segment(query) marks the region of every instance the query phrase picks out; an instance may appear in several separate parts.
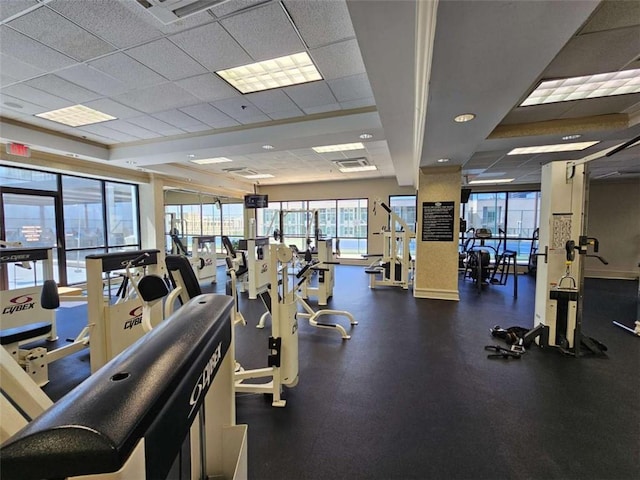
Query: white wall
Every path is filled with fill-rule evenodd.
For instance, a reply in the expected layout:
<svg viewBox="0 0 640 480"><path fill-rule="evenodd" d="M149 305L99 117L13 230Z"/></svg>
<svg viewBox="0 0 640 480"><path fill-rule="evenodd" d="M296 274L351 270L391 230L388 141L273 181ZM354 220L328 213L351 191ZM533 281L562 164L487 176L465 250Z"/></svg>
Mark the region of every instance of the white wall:
<svg viewBox="0 0 640 480"><path fill-rule="evenodd" d="M592 181L589 188L589 201L587 223L589 236L598 238L600 245L599 253L608 261L610 265L603 265L595 258L587 258L585 265L585 276L605 278L637 278L639 270L638 265L640 261L640 178L624 180L600 182Z"/></svg>

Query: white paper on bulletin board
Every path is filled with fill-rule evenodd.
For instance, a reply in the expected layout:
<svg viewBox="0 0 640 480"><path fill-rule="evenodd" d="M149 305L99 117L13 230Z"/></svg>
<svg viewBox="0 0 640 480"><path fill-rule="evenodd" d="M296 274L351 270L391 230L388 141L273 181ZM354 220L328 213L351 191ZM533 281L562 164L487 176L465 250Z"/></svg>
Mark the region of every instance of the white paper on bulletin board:
<svg viewBox="0 0 640 480"><path fill-rule="evenodd" d="M551 250L565 249L566 242L571 239L571 229L572 213L560 213L558 214L553 214L552 221L552 239L550 247Z"/></svg>

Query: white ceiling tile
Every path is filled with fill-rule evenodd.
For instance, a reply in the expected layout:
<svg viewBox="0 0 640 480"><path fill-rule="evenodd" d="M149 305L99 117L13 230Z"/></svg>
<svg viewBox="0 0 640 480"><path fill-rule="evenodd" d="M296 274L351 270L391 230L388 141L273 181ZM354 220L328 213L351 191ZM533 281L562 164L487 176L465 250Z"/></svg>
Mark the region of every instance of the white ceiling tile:
<svg viewBox="0 0 640 480"><path fill-rule="evenodd" d="M375 99L372 97L368 97L362 99L352 100L344 102L340 102L341 108L347 110L347 109L360 108L371 106L375 106Z"/></svg>
<svg viewBox="0 0 640 480"><path fill-rule="evenodd" d="M255 106L245 98L241 97L234 98L217 101L210 103L215 107L232 118L243 124L256 123L270 120L271 119L262 112Z"/></svg>
<svg viewBox="0 0 640 480"><path fill-rule="evenodd" d="M2 92L6 94L43 107L47 110L52 110L70 106L74 104L68 100L55 96L43 91L24 84L16 84L2 89Z"/></svg>
<svg viewBox="0 0 640 480"><path fill-rule="evenodd" d="M310 50L310 54L320 72L325 80L333 79L365 73L365 68L356 39L352 40L348 40L315 49Z"/></svg>
<svg viewBox="0 0 640 480"><path fill-rule="evenodd" d="M134 91L115 97L116 101L132 107L145 113L153 113L176 108L186 105L198 103L198 99L172 83L166 83Z"/></svg>
<svg viewBox="0 0 640 480"><path fill-rule="evenodd" d="M303 51L304 47L296 33L293 26L278 3L272 3L265 6L234 16L221 20L222 25L251 56L254 60L259 61L283 56Z"/></svg>
<svg viewBox="0 0 640 480"><path fill-rule="evenodd" d="M0 115L6 115L10 112L13 112L18 115L34 115L38 113L41 113L46 110L41 106L31 103L22 99L13 97L0 92ZM23 108L18 108L9 105L18 103ZM11 104L6 106L6 103Z"/></svg>
<svg viewBox="0 0 640 480"><path fill-rule="evenodd" d="M96 134L109 139L114 140L121 142L126 142L138 140L138 138L109 128L105 125L99 124L93 124L77 128L77 132L87 132Z"/></svg>
<svg viewBox="0 0 640 480"><path fill-rule="evenodd" d="M266 3L272 0L235 0L232 2L225 2L219 5L212 7L211 10L216 17L220 17L232 14L234 12L248 8L262 3Z"/></svg>
<svg viewBox="0 0 640 480"><path fill-rule="evenodd" d="M633 94L629 94L616 96L587 99L579 102L569 102L570 108L557 118L574 118L617 113L621 113L626 109L640 102L640 92Z"/></svg>
<svg viewBox="0 0 640 480"><path fill-rule="evenodd" d="M196 133L205 131L209 131L213 128L205 124L199 122L197 125L193 125L185 127L183 129L189 133Z"/></svg>
<svg viewBox="0 0 640 480"><path fill-rule="evenodd" d="M165 78L123 53L118 52L114 54L103 57L89 63L93 67L119 80L125 84L133 88L141 88L152 85L165 82Z"/></svg>
<svg viewBox="0 0 640 480"><path fill-rule="evenodd" d="M45 73L45 70L30 65L16 58L11 57L3 53L0 53L0 70L9 77L19 81L25 80Z"/></svg>
<svg viewBox="0 0 640 480"><path fill-rule="evenodd" d="M53 70L66 67L77 63L75 60L52 49L4 25L0 25L0 44L2 51L6 53L10 52L10 56L37 68L45 70Z"/></svg>
<svg viewBox="0 0 640 480"><path fill-rule="evenodd" d="M240 96L240 93L216 75L208 73L208 74L201 75L181 80L175 82L177 85L201 100L207 102L229 98Z"/></svg>
<svg viewBox="0 0 640 480"><path fill-rule="evenodd" d="M0 69L0 88L3 87L7 86L11 84L17 83L18 80L16 78L8 76L5 72Z"/></svg>
<svg viewBox="0 0 640 480"><path fill-rule="evenodd" d="M132 124L137 125L151 131L159 133L159 134L169 136L182 134L186 132L160 120L150 116L139 116L141 117L130 118L126 120Z"/></svg>
<svg viewBox="0 0 640 480"><path fill-rule="evenodd" d="M355 37L355 35L345 0L326 0L324 1L285 1L284 3L294 22L308 46L312 48L342 40Z"/></svg>
<svg viewBox="0 0 640 480"><path fill-rule="evenodd" d="M370 97L373 97L373 93L366 74L355 75L326 81L338 101L342 102Z"/></svg>
<svg viewBox="0 0 640 480"><path fill-rule="evenodd" d="M113 120L106 122L104 122L104 126L122 133L133 136L142 139L158 138L160 134L146 129L134 124L130 123L127 121L117 119L119 120Z"/></svg>
<svg viewBox="0 0 640 480"><path fill-rule="evenodd" d="M86 65L77 65L56 72L58 76L78 85L106 96L111 96L120 94L125 92L129 89L121 82L97 70Z"/></svg>
<svg viewBox="0 0 640 480"><path fill-rule="evenodd" d="M35 0L7 0L0 2L0 21L4 21L6 19L10 17L18 14L22 12L31 7L33 7L39 3Z"/></svg>
<svg viewBox="0 0 640 480"><path fill-rule="evenodd" d="M78 8L79 2L66 0L54 0L47 5L63 15L78 25L93 33L104 40L120 48L125 48L143 43L161 37L162 33L156 27L159 22L135 1L99 1L95 0L82 2L82 8Z"/></svg>
<svg viewBox="0 0 640 480"><path fill-rule="evenodd" d="M300 117L304 116L304 112L296 107L293 108L293 109L276 112L272 112L267 115L274 120L280 120L284 119Z"/></svg>
<svg viewBox="0 0 640 480"><path fill-rule="evenodd" d="M300 108L304 110L305 108L332 104L338 103L325 81L317 81L311 83L287 87L286 86L283 90L293 101Z"/></svg>
<svg viewBox="0 0 640 480"><path fill-rule="evenodd" d="M183 112L214 128L221 128L234 126L238 126L239 123L211 105L206 103L195 105L179 109Z"/></svg>
<svg viewBox="0 0 640 480"><path fill-rule="evenodd" d="M100 97L100 94L86 89L52 74L35 78L24 83L28 85L48 92L71 101L75 104L90 101Z"/></svg>
<svg viewBox="0 0 640 480"><path fill-rule="evenodd" d="M249 63L252 63L252 59L229 34L218 23L210 24L169 37L170 40L212 72Z"/></svg>
<svg viewBox="0 0 640 480"><path fill-rule="evenodd" d="M262 111L267 114L277 112L297 110L296 106L290 98L280 89L274 89L266 91L248 94L244 96L260 109Z"/></svg>
<svg viewBox="0 0 640 480"><path fill-rule="evenodd" d="M157 24L157 28L165 34L169 35L181 32L185 30L192 29L201 25L217 21L208 11L203 11L198 13L197 13L165 25L158 21Z"/></svg>
<svg viewBox="0 0 640 480"><path fill-rule="evenodd" d="M127 50L126 53L153 70L171 80L177 80L205 73L208 71L205 68L187 55L171 42L165 39L161 39L144 45Z"/></svg>
<svg viewBox="0 0 640 480"><path fill-rule="evenodd" d="M187 128L190 127L194 127L203 126L209 128L196 119L176 109L155 113L151 116L165 122L178 128L189 131Z"/></svg>
<svg viewBox="0 0 640 480"><path fill-rule="evenodd" d="M83 103L83 105L113 116L120 119L128 119L128 118L140 116L141 112L120 103L107 98L106 98L96 100Z"/></svg>
<svg viewBox="0 0 640 480"><path fill-rule="evenodd" d="M115 50L115 48L97 37L89 33L58 14L47 8L39 8L8 23L11 27L52 48L79 61L84 61Z"/></svg>
<svg viewBox="0 0 640 480"><path fill-rule="evenodd" d="M332 103L334 104L319 105L307 107L303 108L303 110L308 116L313 114L329 112L341 110L341 106L337 103Z"/></svg>

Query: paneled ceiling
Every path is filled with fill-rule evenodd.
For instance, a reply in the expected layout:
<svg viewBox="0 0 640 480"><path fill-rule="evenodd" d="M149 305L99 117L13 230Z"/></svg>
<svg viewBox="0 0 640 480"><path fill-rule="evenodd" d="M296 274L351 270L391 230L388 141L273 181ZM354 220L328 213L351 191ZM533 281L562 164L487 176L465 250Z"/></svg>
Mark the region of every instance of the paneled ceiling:
<svg viewBox="0 0 640 480"><path fill-rule="evenodd" d="M86 160L214 183L220 177L234 179L246 186L255 183L225 169L274 175L259 184L279 184L395 176L400 185L416 185L418 169L434 167L442 157L463 168L463 179L514 177L514 183L539 183L541 163L563 159L576 159L640 135L640 93L527 107L518 106L541 80L640 68L640 1L493 1L275 0L234 0L211 2L204 10L176 19L168 10L193 3L189 0L1 0L0 5L0 138L29 144L33 149L75 156ZM324 79L311 83L243 95L213 73L218 70L304 51L310 55ZM34 115L78 103L112 115L117 119L82 127L69 127ZM634 146L609 159L592 162L593 177L640 176L640 147ZM562 142L563 135L582 134L580 141L600 141L597 145L576 153L506 156L512 148ZM340 174L335 161L364 157L377 171ZM363 150L316 154L310 147L362 141ZM189 160L225 156L233 162L199 166ZM474 112L476 119L463 125L452 122L455 114Z"/></svg>

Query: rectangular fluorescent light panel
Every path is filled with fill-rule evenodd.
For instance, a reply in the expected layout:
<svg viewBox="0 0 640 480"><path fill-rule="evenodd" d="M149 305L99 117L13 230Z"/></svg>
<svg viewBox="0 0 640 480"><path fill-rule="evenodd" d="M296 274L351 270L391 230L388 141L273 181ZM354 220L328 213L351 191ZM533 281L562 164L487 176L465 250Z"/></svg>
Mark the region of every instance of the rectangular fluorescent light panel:
<svg viewBox="0 0 640 480"><path fill-rule="evenodd" d="M82 105L76 105L51 111L37 114L35 116L53 121L74 127L87 125L117 119L115 117Z"/></svg>
<svg viewBox="0 0 640 480"><path fill-rule="evenodd" d="M273 178L274 176L275 175L267 174L257 174L253 175L248 175L244 176L244 178L251 179L258 179Z"/></svg>
<svg viewBox="0 0 640 480"><path fill-rule="evenodd" d="M544 153L548 153L570 151L580 151L599 143L598 141L592 141L588 142L581 142L547 145L527 147L521 147L512 149L507 155L535 154Z"/></svg>
<svg viewBox="0 0 640 480"><path fill-rule="evenodd" d="M561 79L542 81L538 87L528 96L520 106L526 106L601 97L620 95L640 92L640 69L606 73Z"/></svg>
<svg viewBox="0 0 640 480"><path fill-rule="evenodd" d="M215 158L210 158L202 159L190 160L190 162L202 165L211 164L221 163L232 162L232 160L225 157L217 157Z"/></svg>
<svg viewBox="0 0 640 480"><path fill-rule="evenodd" d="M343 173L363 172L368 171L374 171L378 168L374 165L365 165L367 166L347 167L339 168L339 171Z"/></svg>
<svg viewBox="0 0 640 480"><path fill-rule="evenodd" d="M355 150L364 149L364 144L360 142L356 143L342 144L335 145L321 146L311 147L317 153L325 153L334 152Z"/></svg>
<svg viewBox="0 0 640 480"><path fill-rule="evenodd" d="M322 77L306 52L295 54L228 69L216 72L219 76L243 94L261 91L276 88L322 80Z"/></svg>
<svg viewBox="0 0 640 480"><path fill-rule="evenodd" d="M504 179L487 179L475 180L469 181L469 184L477 185L480 184L494 184L509 183L514 181L514 179L512 178L508 178Z"/></svg>

